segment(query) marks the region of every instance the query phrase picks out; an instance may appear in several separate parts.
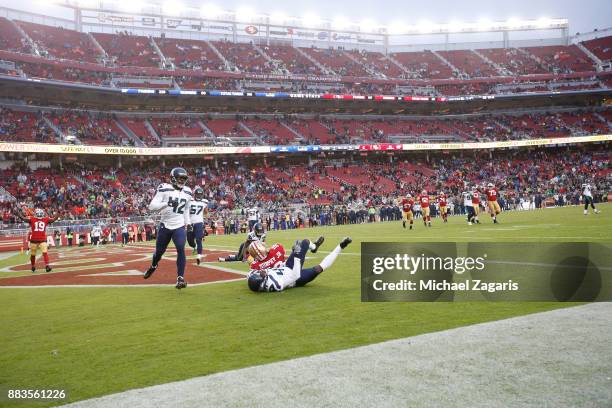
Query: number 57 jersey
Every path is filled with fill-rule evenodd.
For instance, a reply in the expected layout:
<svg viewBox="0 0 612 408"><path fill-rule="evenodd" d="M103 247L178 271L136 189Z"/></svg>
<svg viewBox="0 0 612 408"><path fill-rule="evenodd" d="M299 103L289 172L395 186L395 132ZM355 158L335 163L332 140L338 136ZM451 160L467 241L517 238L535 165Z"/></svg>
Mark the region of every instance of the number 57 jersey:
<svg viewBox="0 0 612 408"><path fill-rule="evenodd" d="M181 189L177 189L169 183L160 184L154 197L149 206L149 211L158 211L161 216L161 222L166 228L171 230L179 228L189 223L189 205L192 198L192 192L190 188L185 186Z"/></svg>

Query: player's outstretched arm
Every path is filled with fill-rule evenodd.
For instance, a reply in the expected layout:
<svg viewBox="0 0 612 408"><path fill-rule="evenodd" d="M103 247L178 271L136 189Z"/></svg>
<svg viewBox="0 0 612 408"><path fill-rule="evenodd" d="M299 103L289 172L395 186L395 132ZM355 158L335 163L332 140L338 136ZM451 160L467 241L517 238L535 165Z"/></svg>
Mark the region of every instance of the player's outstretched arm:
<svg viewBox="0 0 612 408"><path fill-rule="evenodd" d="M54 215L50 218L48 222L51 223L52 223L60 219L60 213L56 211Z"/></svg>

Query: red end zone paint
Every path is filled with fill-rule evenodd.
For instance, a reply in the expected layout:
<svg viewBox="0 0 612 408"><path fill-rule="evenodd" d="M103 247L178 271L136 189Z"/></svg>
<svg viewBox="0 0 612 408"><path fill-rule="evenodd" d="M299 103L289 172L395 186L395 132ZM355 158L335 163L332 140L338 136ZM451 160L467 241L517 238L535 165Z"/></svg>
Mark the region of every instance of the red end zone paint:
<svg viewBox="0 0 612 408"><path fill-rule="evenodd" d="M176 251L170 247L160 262L157 270L151 278L144 280L142 274L149 267L153 247L103 247L98 249L82 248L64 252L59 252L50 251L50 262L53 268L52 273L45 273L42 258L36 260L37 272L25 276L6 278L0 278L0 286L34 286L99 285L145 285L174 284L176 280ZM185 272L185 278L188 284L199 284L231 280L243 278L241 274L218 270L204 265L197 266L194 259L188 259ZM229 255L230 251L214 251L205 249L204 262L216 260L220 256ZM9 271L30 271L30 263L11 267Z"/></svg>

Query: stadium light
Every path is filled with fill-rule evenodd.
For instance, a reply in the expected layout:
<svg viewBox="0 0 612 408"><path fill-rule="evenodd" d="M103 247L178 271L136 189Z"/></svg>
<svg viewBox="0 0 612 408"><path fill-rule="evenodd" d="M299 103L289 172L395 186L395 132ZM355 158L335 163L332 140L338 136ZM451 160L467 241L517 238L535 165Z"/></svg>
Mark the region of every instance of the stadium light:
<svg viewBox="0 0 612 408"><path fill-rule="evenodd" d="M493 26L493 22L490 20L486 18L482 18L480 19L479 19L476 25L477 29L483 31L485 31L491 29Z"/></svg>
<svg viewBox="0 0 612 408"><path fill-rule="evenodd" d="M216 18L221 15L222 11L219 7L213 4L206 4L200 9L200 13L202 17L209 19L212 19Z"/></svg>
<svg viewBox="0 0 612 408"><path fill-rule="evenodd" d="M241 21L248 22L252 21L255 16L255 12L250 8L245 6L238 8L234 14L237 21Z"/></svg>
<svg viewBox="0 0 612 408"><path fill-rule="evenodd" d="M427 20L422 20L416 27L419 32L424 34L433 32L436 28L434 24Z"/></svg>
<svg viewBox="0 0 612 408"><path fill-rule="evenodd" d="M273 12L269 17L271 22L278 23L283 23L288 20L288 18L286 14L282 12Z"/></svg>
<svg viewBox="0 0 612 408"><path fill-rule="evenodd" d="M550 26L552 24L552 20L548 18L544 17L542 17L536 21L536 25L541 28L545 28Z"/></svg>
<svg viewBox="0 0 612 408"><path fill-rule="evenodd" d="M507 28L509 28L513 29L521 27L522 23L520 19L516 18L513 17L508 20L507 21L505 24Z"/></svg>
<svg viewBox="0 0 612 408"><path fill-rule="evenodd" d="M453 31L451 32L460 31L463 27L464 29L466 25L456 20L454 20L447 24L446 23L446 27L448 31Z"/></svg>
<svg viewBox="0 0 612 408"><path fill-rule="evenodd" d="M360 26L360 30L366 32L371 32L376 28L377 24L374 20L370 19L365 19L358 25Z"/></svg>
<svg viewBox="0 0 612 408"><path fill-rule="evenodd" d="M398 35L402 34L406 32L408 28L406 24L403 22L398 21L394 21L388 26L388 30L389 34Z"/></svg>
<svg viewBox="0 0 612 408"><path fill-rule="evenodd" d="M321 22L321 19L316 14L312 13L306 13L302 19L302 23L307 27L314 27L318 26Z"/></svg>
<svg viewBox="0 0 612 408"><path fill-rule="evenodd" d="M336 16L332 21L332 28L336 29L337 30L343 30L347 28L350 24L349 20L345 17L341 16Z"/></svg>
<svg viewBox="0 0 612 408"><path fill-rule="evenodd" d="M118 4L120 9L130 13L137 13L141 12L144 7L144 2L137 0L129 0L131 1L127 1L119 3Z"/></svg>
<svg viewBox="0 0 612 408"><path fill-rule="evenodd" d="M183 4L177 1L166 1L162 6L162 12L166 14L178 16L185 8Z"/></svg>

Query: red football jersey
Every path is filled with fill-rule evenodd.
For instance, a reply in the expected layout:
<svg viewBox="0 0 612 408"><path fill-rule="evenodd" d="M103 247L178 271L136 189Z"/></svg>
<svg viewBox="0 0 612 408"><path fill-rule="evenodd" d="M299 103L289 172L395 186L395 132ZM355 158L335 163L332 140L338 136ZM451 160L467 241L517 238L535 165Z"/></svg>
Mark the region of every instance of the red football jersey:
<svg viewBox="0 0 612 408"><path fill-rule="evenodd" d="M447 198L446 194L441 194L438 198L438 204L442 207L448 206L447 205Z"/></svg>
<svg viewBox="0 0 612 408"><path fill-rule="evenodd" d="M496 188L486 189L487 200L490 201L497 201L498 196L498 192Z"/></svg>
<svg viewBox="0 0 612 408"><path fill-rule="evenodd" d="M410 198L411 199L403 198L402 201L402 207L404 212L407 212L412 211L412 207L414 206L414 199Z"/></svg>
<svg viewBox="0 0 612 408"><path fill-rule="evenodd" d="M420 195L418 198L418 200L422 208L428 208L429 206L429 200L430 200L428 195Z"/></svg>
<svg viewBox="0 0 612 408"><path fill-rule="evenodd" d="M47 241L46 230L48 224L50 219L47 217L40 218L34 217L30 217L29 221L31 228L31 237L30 241L36 243L45 242Z"/></svg>
<svg viewBox="0 0 612 408"><path fill-rule="evenodd" d="M472 203L475 205L479 204L480 200L479 196L479 192L478 191L474 191L473 193L472 191Z"/></svg>
<svg viewBox="0 0 612 408"><path fill-rule="evenodd" d="M285 260L285 251L282 245L278 244L273 244L269 249L266 258L260 261L254 261L250 266L250 270L263 270L278 266L279 263L283 263Z"/></svg>

